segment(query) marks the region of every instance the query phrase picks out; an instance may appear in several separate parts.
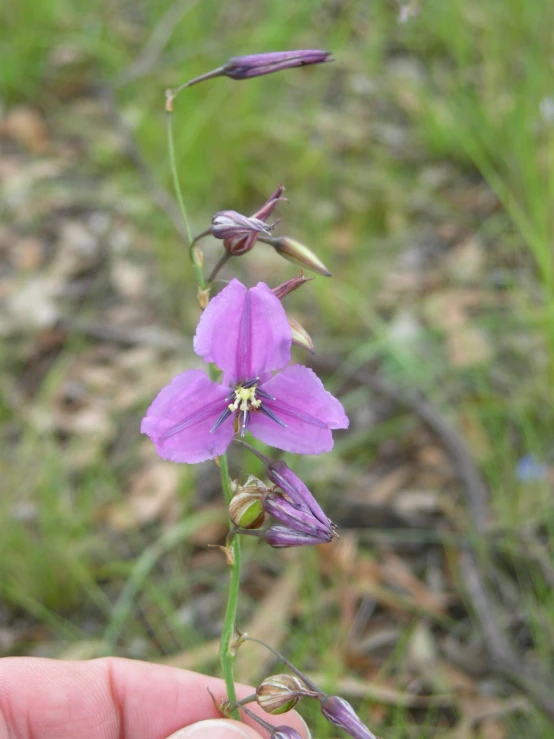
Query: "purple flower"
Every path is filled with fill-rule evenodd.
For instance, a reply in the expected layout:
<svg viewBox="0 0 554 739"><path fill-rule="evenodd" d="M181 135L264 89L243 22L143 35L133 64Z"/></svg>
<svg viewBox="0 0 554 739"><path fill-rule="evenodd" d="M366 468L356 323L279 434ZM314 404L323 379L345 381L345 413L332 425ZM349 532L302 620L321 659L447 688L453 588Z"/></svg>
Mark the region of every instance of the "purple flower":
<svg viewBox="0 0 554 739"><path fill-rule="evenodd" d="M259 440L281 449L302 454L318 454L329 450L333 447L332 429L348 427L348 419L340 402L325 390L320 380L311 369L298 365L291 365L274 375L270 373L286 366L290 358L291 330L281 303L263 282L250 290L235 279L209 303L200 320L194 340L194 348L197 354L223 371L222 384L214 383L202 370L189 370L177 376L159 394L147 411L140 430L151 437L161 458L194 464L223 454L238 431L243 436L247 429Z"/></svg>
<svg viewBox="0 0 554 739"><path fill-rule="evenodd" d="M345 700L337 696L326 696L321 702L321 710L326 719L342 729L355 739L377 739L375 736L359 718L350 704Z"/></svg>
<svg viewBox="0 0 554 739"><path fill-rule="evenodd" d="M269 234L276 224L268 225L266 222L279 201L287 199L282 197L284 186L279 185L276 190L261 207L258 211L249 218L234 211L221 211L216 213L212 221L212 236L224 240L224 246L228 253L234 256L239 256L251 250L255 243L259 233Z"/></svg>
<svg viewBox="0 0 554 739"><path fill-rule="evenodd" d="M221 74L236 80L240 80L268 74L290 68L321 63L330 61L331 52L319 50L296 50L290 51L273 52L234 57L230 58L222 68Z"/></svg>

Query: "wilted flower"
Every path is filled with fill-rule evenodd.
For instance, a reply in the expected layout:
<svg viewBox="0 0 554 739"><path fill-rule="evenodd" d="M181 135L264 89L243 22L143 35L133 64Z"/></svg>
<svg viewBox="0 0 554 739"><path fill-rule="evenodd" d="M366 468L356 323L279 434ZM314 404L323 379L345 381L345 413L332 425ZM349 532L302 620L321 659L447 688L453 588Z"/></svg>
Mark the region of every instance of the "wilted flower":
<svg viewBox="0 0 554 739"><path fill-rule="evenodd" d="M290 710L304 697L314 697L313 691L308 690L302 681L297 677L293 675L283 674L279 674L268 677L260 684L256 690L256 699L259 706L266 712L274 715L284 713Z"/></svg>
<svg viewBox="0 0 554 739"><path fill-rule="evenodd" d="M211 232L214 237L222 240L235 239L240 239L254 235L254 239L260 231L269 235L273 227L256 218L248 218L233 210L227 210L216 213L212 220Z"/></svg>
<svg viewBox="0 0 554 739"><path fill-rule="evenodd" d="M345 700L337 696L327 696L320 701L322 712L326 719L342 729L355 739L377 739L376 737L359 718L350 704Z"/></svg>
<svg viewBox="0 0 554 739"><path fill-rule="evenodd" d="M331 60L331 52L319 50L295 50L291 51L270 52L230 58L222 68L222 74L236 80L240 80L268 74L291 68L327 62Z"/></svg>
<svg viewBox="0 0 554 739"><path fill-rule="evenodd" d="M320 380L310 368L292 364L273 376L271 372L285 367L290 358L291 332L283 306L263 282L248 290L236 278L209 303L201 318L195 336L194 347L197 354L223 370L222 384L214 383L202 370L189 370L177 376L159 394L147 411L140 430L152 438L161 457L178 462L195 463L210 459L224 453L236 432L244 435L247 429L261 441L281 449L302 454L319 454L333 447L332 429L348 427L348 419L340 402L325 390Z"/></svg>
<svg viewBox="0 0 554 739"><path fill-rule="evenodd" d="M243 216L235 211L220 211L213 216L211 232L214 237L223 240L226 251L233 256L239 256L251 250L261 232L269 236L276 223L270 225L266 222L279 201L287 199L281 197L284 190L283 186L279 185L276 190L261 207L257 212L250 217Z"/></svg>

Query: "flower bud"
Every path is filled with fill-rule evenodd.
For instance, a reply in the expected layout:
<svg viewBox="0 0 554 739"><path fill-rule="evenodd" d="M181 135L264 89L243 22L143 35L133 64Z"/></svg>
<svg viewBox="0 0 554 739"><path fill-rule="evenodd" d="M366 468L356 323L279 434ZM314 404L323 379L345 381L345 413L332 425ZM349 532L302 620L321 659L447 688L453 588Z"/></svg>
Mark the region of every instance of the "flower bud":
<svg viewBox="0 0 554 739"><path fill-rule="evenodd" d="M312 695L299 678L293 675L279 674L267 678L259 685L256 691L256 699L259 706L266 712L274 715L284 713L292 709L299 701L303 696Z"/></svg>
<svg viewBox="0 0 554 739"><path fill-rule="evenodd" d="M297 731L291 727L285 726L279 726L272 731L270 735L270 739L302 739L301 735Z"/></svg>
<svg viewBox="0 0 554 739"><path fill-rule="evenodd" d="M298 321L287 314L287 317L291 330L293 345L297 346L310 352L311 353L315 353L313 341L308 333Z"/></svg>
<svg viewBox="0 0 554 739"><path fill-rule="evenodd" d="M327 696L321 700L321 710L326 719L342 729L355 739L377 739L375 736L359 718L354 711L351 705L345 700L337 696Z"/></svg>
<svg viewBox="0 0 554 739"><path fill-rule="evenodd" d="M295 506L305 511L310 513L326 528L330 525L334 530L335 526L325 514L310 491L300 478L290 469L286 463L280 460L270 462L267 466L267 473L268 477L276 486L281 489Z"/></svg>
<svg viewBox="0 0 554 739"><path fill-rule="evenodd" d="M297 731L290 727L286 726L280 726L276 727L269 723L259 716L251 711L243 705L229 701L226 701L230 708L238 707L258 724L268 731L270 739L303 739ZM219 709L225 714L223 708Z"/></svg>
<svg viewBox="0 0 554 739"><path fill-rule="evenodd" d="M332 276L328 269L312 250L300 242L288 237L278 237L276 238L264 239L265 243L270 244L281 256L290 261L324 276Z"/></svg>
<svg viewBox="0 0 554 739"><path fill-rule="evenodd" d="M266 543L275 548L290 548L300 546L311 546L324 543L328 543L332 537L306 534L285 526L275 525L270 527L263 532L263 537Z"/></svg>
<svg viewBox="0 0 554 739"><path fill-rule="evenodd" d="M263 501L263 507L265 511L286 527L300 533L319 538L323 542L331 541L335 534L329 519L326 524L322 523L310 512L301 509L293 505L284 495L276 492L266 494Z"/></svg>
<svg viewBox="0 0 554 739"><path fill-rule="evenodd" d="M256 529L264 525L266 515L263 509L262 500L262 495L259 493L245 492L243 491L236 494L232 499L229 506L229 517L235 526L242 529Z"/></svg>
<svg viewBox="0 0 554 739"><path fill-rule="evenodd" d="M240 80L273 73L290 68L321 63L330 61L331 52L316 50L297 50L293 51L270 52L230 58L222 68L220 74L227 76L235 80Z"/></svg>
<svg viewBox="0 0 554 739"><path fill-rule="evenodd" d="M315 278L306 278L301 271L299 276L291 279L271 289L273 293L279 300L283 300L284 297L291 292L297 289L307 282L312 280Z"/></svg>
<svg viewBox="0 0 554 739"><path fill-rule="evenodd" d="M241 529L256 529L262 526L265 521L266 515L263 509L263 498L268 491L265 485L257 478L250 474L245 484L236 488L236 492L231 500L229 507L229 516L234 525Z"/></svg>

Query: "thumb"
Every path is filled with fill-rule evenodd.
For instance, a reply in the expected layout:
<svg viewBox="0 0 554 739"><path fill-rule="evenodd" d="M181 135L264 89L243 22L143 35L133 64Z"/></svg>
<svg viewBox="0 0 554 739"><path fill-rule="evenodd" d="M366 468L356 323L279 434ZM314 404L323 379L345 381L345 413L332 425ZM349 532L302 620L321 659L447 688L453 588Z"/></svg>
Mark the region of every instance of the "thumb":
<svg viewBox="0 0 554 739"><path fill-rule="evenodd" d="M171 735L166 739L261 739L261 735L254 729L242 723L236 721L223 719L209 719L191 725L181 729Z"/></svg>

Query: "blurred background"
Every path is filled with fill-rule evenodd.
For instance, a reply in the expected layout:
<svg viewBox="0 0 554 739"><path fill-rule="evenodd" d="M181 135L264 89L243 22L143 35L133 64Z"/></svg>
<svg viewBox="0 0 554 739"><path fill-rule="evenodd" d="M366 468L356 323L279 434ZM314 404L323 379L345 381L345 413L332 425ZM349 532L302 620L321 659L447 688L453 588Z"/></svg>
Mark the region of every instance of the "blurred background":
<svg viewBox="0 0 554 739"><path fill-rule="evenodd" d="M195 233L206 229L215 210L254 212L281 181L288 189L276 233L293 235L316 251L335 276L317 279L287 298L287 308L311 333L318 353L295 358L313 365L346 406L352 426L337 435L332 455L288 459L340 526L340 540L315 550L274 552L254 541L246 541L239 626L269 642L329 689L351 700L375 733L388 739L436 737L459 739L551 738L554 718L553 410L554 350L554 75L554 4L545 0L370 0L227 0L18 0L0 8L0 183L0 652L77 659L115 653L218 674L217 649L228 579L222 554L207 545L224 543L226 519L215 465L181 466L161 461L138 427L147 405L174 374L199 364L190 343L200 311L172 195L165 134L164 91L223 63L229 56L281 49L320 48L334 51L335 63L241 82L220 78L183 92L175 103L174 124L181 182ZM276 285L299 272L261 243L220 273ZM238 654L237 679L255 684L276 663L249 644ZM302 712L318 738L337 736L308 704ZM222 246L209 238L203 247L208 268L217 260ZM235 478L244 472L245 457L233 450L230 467ZM248 473L264 472L248 457Z"/></svg>

